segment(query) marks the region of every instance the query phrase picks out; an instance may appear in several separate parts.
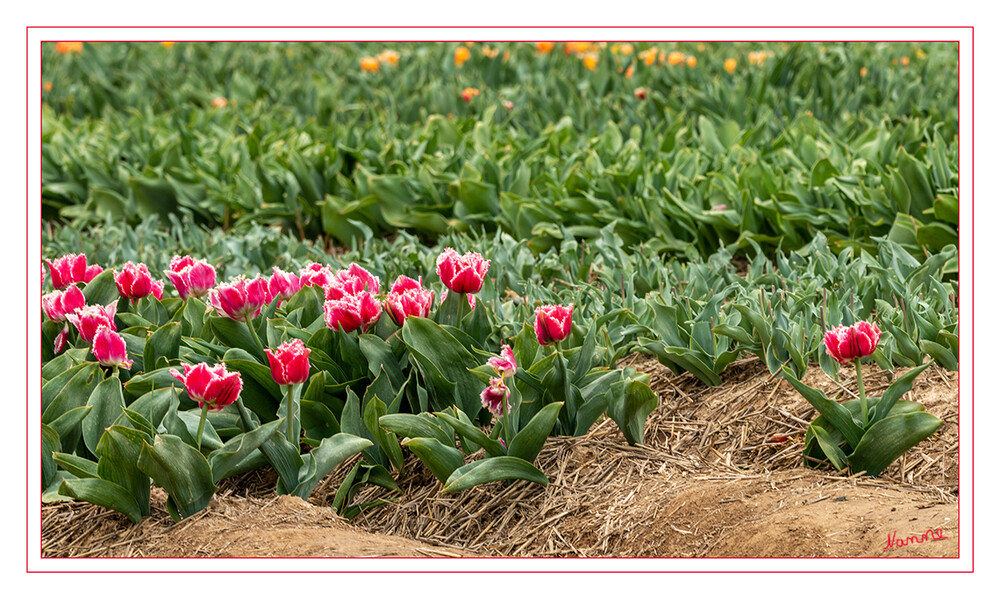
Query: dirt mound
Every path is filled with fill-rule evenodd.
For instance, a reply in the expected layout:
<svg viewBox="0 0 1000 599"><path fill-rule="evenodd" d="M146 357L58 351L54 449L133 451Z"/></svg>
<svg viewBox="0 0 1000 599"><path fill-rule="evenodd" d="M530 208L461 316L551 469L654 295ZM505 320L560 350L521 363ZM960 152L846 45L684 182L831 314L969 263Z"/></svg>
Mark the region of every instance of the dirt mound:
<svg viewBox="0 0 1000 599"><path fill-rule="evenodd" d="M815 411L786 382L773 378L756 359L737 362L727 372L723 386L707 388L688 375L674 376L654 361L636 358L632 365L648 373L661 402L649 419L644 446L629 447L612 421L604 420L583 437L550 439L536 462L551 480L547 488L524 482L484 485L456 495L441 495L439 482L411 455L398 494L373 487L362 490L356 502L390 497L394 502L365 512L348 524L326 508L351 463L342 466L306 501L274 496L274 474L264 469L227 483L207 510L175 525L164 512L162 492L154 493L153 516L136 525L109 511L75 501L43 507L43 551L46 556L483 556L729 556L733 557L792 556L958 556L957 375L932 366L921 374L907 399L921 402L945 423L935 436L915 447L877 479L851 478L801 466L802 436ZM832 395L852 392L851 381L833 381L816 368L805 379ZM888 385L887 375L874 368L865 375L870 394Z"/></svg>

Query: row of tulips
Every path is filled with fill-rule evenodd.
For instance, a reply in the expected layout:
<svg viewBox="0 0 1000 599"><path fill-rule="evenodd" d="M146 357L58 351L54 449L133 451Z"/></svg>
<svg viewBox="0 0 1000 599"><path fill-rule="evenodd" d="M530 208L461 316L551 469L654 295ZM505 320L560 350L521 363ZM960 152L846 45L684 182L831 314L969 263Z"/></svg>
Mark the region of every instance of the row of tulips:
<svg viewBox="0 0 1000 599"><path fill-rule="evenodd" d="M322 477L353 454L364 453L364 461L343 484L356 489L355 478L395 489L389 467L401 473L403 462L398 434L452 493L485 482L520 478L546 484L547 478L531 463L552 431L582 435L604 412L617 421L631 444L641 442L643 422L656 403L647 378L633 371L595 367L597 322L571 346L566 343L573 333L573 306L545 305L495 354L499 331L491 303L475 301L489 273L490 262L474 251L462 255L448 247L436 260L436 274L445 288L440 302L421 277L399 276L385 295L379 278L354 262L340 271L313 262L294 275L274 267L272 275L218 282L212 265L188 256L174 257L165 273L178 297L167 297L143 263L106 271L73 254L46 263L54 289L41 300L49 322L42 325L53 351L43 364L44 480L49 498L74 497L119 510L135 520L147 514L149 481L167 490L171 514L180 519L204 507L221 478L269 463L279 472L278 492L307 496ZM440 434L442 447L428 446L425 430L432 422ZM477 447L489 447L485 458L461 465ZM358 510L345 499L337 507L343 514ZM491 436L481 431L493 421Z"/></svg>

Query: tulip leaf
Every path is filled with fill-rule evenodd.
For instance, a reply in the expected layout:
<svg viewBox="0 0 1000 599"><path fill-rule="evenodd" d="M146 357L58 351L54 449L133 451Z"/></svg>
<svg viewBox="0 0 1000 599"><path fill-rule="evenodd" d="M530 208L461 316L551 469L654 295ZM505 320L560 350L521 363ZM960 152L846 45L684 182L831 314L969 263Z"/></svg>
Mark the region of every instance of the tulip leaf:
<svg viewBox="0 0 1000 599"><path fill-rule="evenodd" d="M428 414L402 414L388 414L379 418L379 425L384 428L403 438L433 438L445 444L454 444L454 433L448 425Z"/></svg>
<svg viewBox="0 0 1000 599"><path fill-rule="evenodd" d="M316 485L337 466L352 456L359 453L373 443L369 440L344 433L339 433L331 437L324 439L317 448L313 449L305 458L299 473L299 483L292 494L306 499L310 496Z"/></svg>
<svg viewBox="0 0 1000 599"><path fill-rule="evenodd" d="M794 377L789 369L785 367L783 371L786 380L821 414L841 433L852 447L856 447L863 433L862 429L851 413L845 406L830 399L820 390L807 386Z"/></svg>
<svg viewBox="0 0 1000 599"><path fill-rule="evenodd" d="M97 463L97 473L100 478L116 484L127 490L136 501L140 508L140 513L145 516L150 514L150 479L137 465L143 447L150 439L146 434L131 428L116 425L108 428L101 437L95 453L100 456Z"/></svg>
<svg viewBox="0 0 1000 599"><path fill-rule="evenodd" d="M884 391L875 408L875 414L873 420L877 422L887 416L892 408L901 397L907 392L911 390L916 379L931 363L927 363L912 369L900 376Z"/></svg>
<svg viewBox="0 0 1000 599"><path fill-rule="evenodd" d="M549 482L546 476L537 468L530 463L520 458L509 456L498 456L483 459L463 466L455 470L448 479L442 492L447 493L459 492L481 484L503 480L521 479L545 485Z"/></svg>
<svg viewBox="0 0 1000 599"><path fill-rule="evenodd" d="M553 403L546 406L540 411L514 436L507 451L507 455L520 458L530 463L535 460L552 430L563 404L559 403Z"/></svg>
<svg viewBox="0 0 1000 599"><path fill-rule="evenodd" d="M168 510L175 522L192 515L205 508L215 492L210 465L204 456L177 436L165 434L156 436L153 445L143 442L138 463L138 468L168 493Z"/></svg>
<svg viewBox="0 0 1000 599"><path fill-rule="evenodd" d="M869 476L877 476L903 453L931 435L941 426L942 420L921 410L887 417L871 425L848 458L852 471L856 473L863 471Z"/></svg>
<svg viewBox="0 0 1000 599"><path fill-rule="evenodd" d="M363 334L358 337L360 349L367 359L369 372L376 377L380 375L380 371L384 371L392 383L393 394L405 384L406 376L400 368L399 363L389 344L377 336L369 334Z"/></svg>
<svg viewBox="0 0 1000 599"><path fill-rule="evenodd" d="M114 272L109 269L102 272L84 286L83 292L87 305L96 305L105 306L119 299L120 293L114 279Z"/></svg>
<svg viewBox="0 0 1000 599"><path fill-rule="evenodd" d="M455 404L466 413L475 416L481 409L480 393L483 388L478 379L467 370L479 366L479 361L456 339L438 324L428 319L416 317L408 317L402 329L402 339L410 350L427 359L419 361L426 376L425 361L429 361L439 367L441 373L447 380L455 385L454 396Z"/></svg>
<svg viewBox="0 0 1000 599"><path fill-rule="evenodd" d="M57 465L78 478L100 478L98 471L98 464L91 460L70 454L55 452L52 457Z"/></svg>
<svg viewBox="0 0 1000 599"><path fill-rule="evenodd" d="M129 518L134 524L141 521L142 515L140 507L128 490L116 484L99 478L77 478L73 479L65 478L59 486L58 494L120 512Z"/></svg>
<svg viewBox="0 0 1000 599"><path fill-rule="evenodd" d="M421 437L405 439L402 444L412 451L427 467L442 484L446 483L453 472L464 464L464 454L452 445L446 445L435 438Z"/></svg>
<svg viewBox="0 0 1000 599"><path fill-rule="evenodd" d="M57 469L57 464L52 454L59 452L61 448L59 436L55 430L47 425L43 424L42 427L42 489L47 488L55 478Z"/></svg>
<svg viewBox="0 0 1000 599"><path fill-rule="evenodd" d="M491 438L480 430L468 422L464 422L459 418L445 412L435 412L434 415L443 420L454 429L457 434L464 439L467 439L484 448L488 456L504 456L508 453L497 440Z"/></svg>
<svg viewBox="0 0 1000 599"><path fill-rule="evenodd" d="M217 483L221 480L232 475L237 466L269 439L279 433L280 420L275 420L248 432L240 434L226 442L223 446L211 452L207 458L211 468L213 482Z"/></svg>
<svg viewBox="0 0 1000 599"><path fill-rule="evenodd" d="M320 440L341 432L340 423L328 406L321 402L302 399L300 403L300 414L302 426L305 431L305 437L312 439Z"/></svg>
<svg viewBox="0 0 1000 599"><path fill-rule="evenodd" d="M386 415L386 405L378 396L373 396L365 402L363 418L365 426L371 433L380 452L385 455L396 471L402 473L403 457L399 442L395 435L379 426L379 417Z"/></svg>
<svg viewBox="0 0 1000 599"><path fill-rule="evenodd" d="M143 358L144 365L154 365L159 357L165 357L168 361L178 358L181 338L181 325L177 322L170 322L156 329L149 337L144 345Z"/></svg>
<svg viewBox="0 0 1000 599"><path fill-rule="evenodd" d="M60 439L78 438L81 433L81 424L85 417L89 414L93 407L88 405L75 408L64 413L49 424L54 431L58 434Z"/></svg>
<svg viewBox="0 0 1000 599"><path fill-rule="evenodd" d="M226 317L215 316L207 318L212 330L221 343L230 348L238 348L250 354L255 362L266 365L268 362L262 348L255 342L246 323L238 321Z"/></svg>
<svg viewBox="0 0 1000 599"><path fill-rule="evenodd" d="M84 442L91 453L98 455L97 448L100 440L106 429L116 422L122 415L125 408L121 382L117 377L111 377L101 382L94 390L88 400L87 405L92 408L82 422L82 431Z"/></svg>
<svg viewBox="0 0 1000 599"><path fill-rule="evenodd" d="M69 410L87 405L89 399L92 392L104 378L99 364L89 362L79 365L50 380L42 386L42 423L50 424ZM71 446L64 437L63 442L64 448L71 450Z"/></svg>
<svg viewBox="0 0 1000 599"><path fill-rule="evenodd" d="M627 376L622 380L611 385L611 392L608 397L607 413L617 424L630 445L641 444L643 440L645 421L649 414L656 408L658 399L656 393L651 390L648 384L648 375L641 375L638 379Z"/></svg>

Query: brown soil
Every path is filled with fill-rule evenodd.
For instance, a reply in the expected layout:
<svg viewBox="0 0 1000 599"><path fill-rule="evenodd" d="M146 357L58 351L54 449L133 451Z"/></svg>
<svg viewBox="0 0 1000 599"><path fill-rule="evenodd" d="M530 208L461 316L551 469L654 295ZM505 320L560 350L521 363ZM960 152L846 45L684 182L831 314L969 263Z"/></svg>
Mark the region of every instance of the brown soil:
<svg viewBox="0 0 1000 599"><path fill-rule="evenodd" d="M43 506L43 556L226 556L230 557L407 556L518 556L937 557L958 556L957 375L932 366L922 373L907 399L920 402L945 423L935 435L908 452L879 478L851 477L801 466L802 435L815 412L786 382L774 379L756 359L739 361L728 369L723 386L707 388L688 375L675 376L654 361L633 357L633 366L649 374L661 403L649 418L643 447L629 447L612 421L601 421L586 437L549 439L536 463L551 479L547 488L524 482L484 485L456 495L440 495L440 485L413 456L408 459L399 492L389 493L377 487L364 488L355 501L395 499L346 523L327 507L351 464L344 464L317 488L309 502L274 495L274 474L264 469L227 482L207 509L175 525L165 513L163 492L154 489L152 516L135 526L116 513L75 501ZM804 380L832 395L854 391L851 380L839 384L813 368ZM887 375L874 368L866 372L866 388L875 395L888 384ZM906 546L886 548L892 534L898 541L921 536ZM945 539L917 543L930 528Z"/></svg>

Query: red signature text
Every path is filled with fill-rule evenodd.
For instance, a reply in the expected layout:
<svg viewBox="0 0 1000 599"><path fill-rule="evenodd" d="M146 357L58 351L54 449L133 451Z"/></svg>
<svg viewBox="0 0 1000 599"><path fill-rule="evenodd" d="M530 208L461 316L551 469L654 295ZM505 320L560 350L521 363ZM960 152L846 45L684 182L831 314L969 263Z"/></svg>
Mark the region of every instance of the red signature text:
<svg viewBox="0 0 1000 599"><path fill-rule="evenodd" d="M934 541L943 540L949 538L944 535L943 529L940 528L936 529L929 529L921 535L911 535L904 538L897 538L897 534L895 531L888 535L887 545L882 549L889 549L899 547L904 547L913 544L920 544L929 541Z"/></svg>

